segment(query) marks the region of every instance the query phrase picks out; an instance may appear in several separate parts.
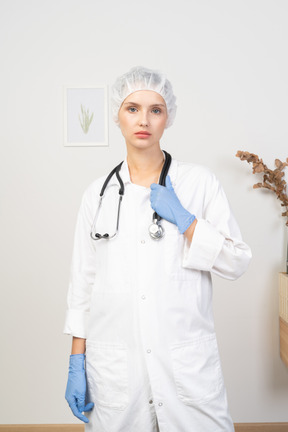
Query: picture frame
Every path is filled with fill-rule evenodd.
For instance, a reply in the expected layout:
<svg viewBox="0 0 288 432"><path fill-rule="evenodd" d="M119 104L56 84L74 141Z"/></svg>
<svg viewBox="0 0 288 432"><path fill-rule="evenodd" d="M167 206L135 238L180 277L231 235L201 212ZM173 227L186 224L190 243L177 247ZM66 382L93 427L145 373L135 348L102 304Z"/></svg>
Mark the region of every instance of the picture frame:
<svg viewBox="0 0 288 432"><path fill-rule="evenodd" d="M98 86L64 86L64 146L72 147L101 146L108 146L108 126L107 103L107 85L100 85Z"/></svg>

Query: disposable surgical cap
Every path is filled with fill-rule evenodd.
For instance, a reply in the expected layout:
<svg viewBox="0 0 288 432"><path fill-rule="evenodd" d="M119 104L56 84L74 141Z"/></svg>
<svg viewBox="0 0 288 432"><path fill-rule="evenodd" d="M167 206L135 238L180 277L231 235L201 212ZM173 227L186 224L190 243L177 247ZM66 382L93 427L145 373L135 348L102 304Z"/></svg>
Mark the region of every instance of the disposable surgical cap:
<svg viewBox="0 0 288 432"><path fill-rule="evenodd" d="M161 95L165 101L168 115L167 117L166 128L172 125L176 114L176 98L173 93L172 85L162 73L139 66L134 68L118 78L112 88L111 106L113 118L117 124L119 124L118 113L123 101L131 94L137 91L144 90L151 90Z"/></svg>

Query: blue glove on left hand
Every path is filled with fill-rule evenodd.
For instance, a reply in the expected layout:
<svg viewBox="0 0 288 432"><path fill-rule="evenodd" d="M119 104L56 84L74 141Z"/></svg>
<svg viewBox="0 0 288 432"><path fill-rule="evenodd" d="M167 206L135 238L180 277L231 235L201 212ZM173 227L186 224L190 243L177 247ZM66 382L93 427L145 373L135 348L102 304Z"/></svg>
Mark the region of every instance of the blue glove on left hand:
<svg viewBox="0 0 288 432"><path fill-rule="evenodd" d="M150 185L151 190L150 197L151 206L158 215L170 222L176 224L181 234L183 234L196 218L196 217L184 209L177 196L173 188L170 177L168 175L166 178L166 187L154 183Z"/></svg>

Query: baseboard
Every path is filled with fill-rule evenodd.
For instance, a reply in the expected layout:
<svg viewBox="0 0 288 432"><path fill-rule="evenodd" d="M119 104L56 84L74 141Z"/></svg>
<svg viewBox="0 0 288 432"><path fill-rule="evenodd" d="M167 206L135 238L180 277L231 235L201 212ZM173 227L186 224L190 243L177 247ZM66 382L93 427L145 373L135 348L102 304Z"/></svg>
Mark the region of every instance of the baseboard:
<svg viewBox="0 0 288 432"><path fill-rule="evenodd" d="M0 425L0 432L84 432L84 425L75 425L71 424L65 425L54 425ZM288 423L235 423L235 432L288 432Z"/></svg>
<svg viewBox="0 0 288 432"><path fill-rule="evenodd" d="M0 431L3 432L84 432L84 425L68 424L64 425L64 424L59 425L52 424L48 425L0 425Z"/></svg>
<svg viewBox="0 0 288 432"><path fill-rule="evenodd" d="M235 432L288 432L288 423L235 423Z"/></svg>

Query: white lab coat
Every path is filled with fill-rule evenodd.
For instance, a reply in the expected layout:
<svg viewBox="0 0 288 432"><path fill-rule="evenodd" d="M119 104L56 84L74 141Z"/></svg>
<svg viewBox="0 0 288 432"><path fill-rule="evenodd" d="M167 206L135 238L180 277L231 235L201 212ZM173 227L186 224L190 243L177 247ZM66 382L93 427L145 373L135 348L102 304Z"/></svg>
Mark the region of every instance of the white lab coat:
<svg viewBox="0 0 288 432"><path fill-rule="evenodd" d="M68 307L64 332L77 337L86 338L86 364L89 400L96 404L89 416L90 421L85 430L91 432L156 432L156 414L161 432L229 432L234 430L233 423L229 414L213 322L211 272L227 279L237 279L246 269L251 257L250 248L241 240L241 235L222 188L213 174L204 167L172 160L169 172L175 191L183 206L197 217L198 221L191 245L172 223L162 220L166 236L157 242L149 237L148 228L152 221L153 210L150 205L150 189L131 183L127 164L125 160L120 172L125 186L125 193L121 207L119 232L115 239L94 241L90 238L90 231L105 177L96 180L85 192L79 213L76 230L68 300ZM116 224L119 185L114 175L106 191L97 225L97 232L113 234Z"/></svg>

